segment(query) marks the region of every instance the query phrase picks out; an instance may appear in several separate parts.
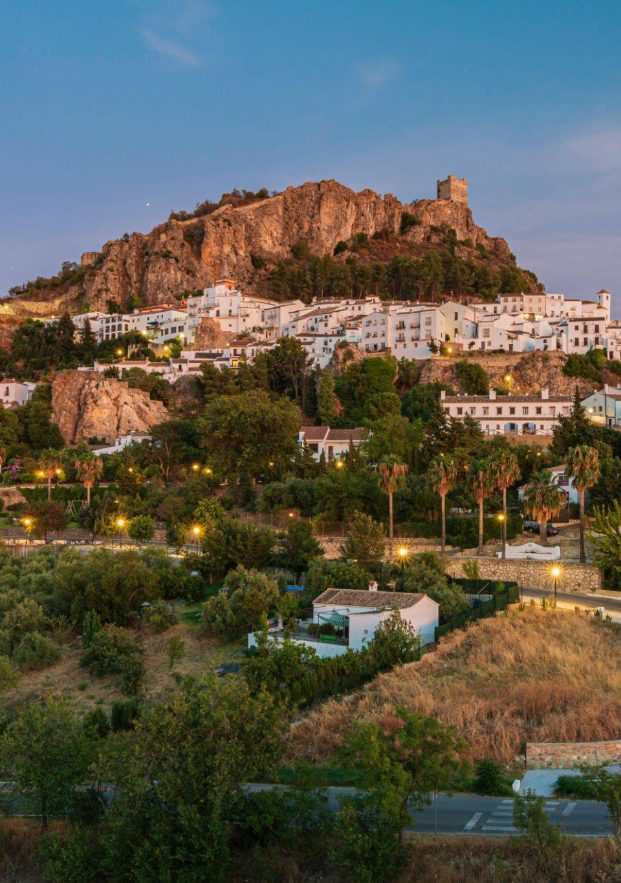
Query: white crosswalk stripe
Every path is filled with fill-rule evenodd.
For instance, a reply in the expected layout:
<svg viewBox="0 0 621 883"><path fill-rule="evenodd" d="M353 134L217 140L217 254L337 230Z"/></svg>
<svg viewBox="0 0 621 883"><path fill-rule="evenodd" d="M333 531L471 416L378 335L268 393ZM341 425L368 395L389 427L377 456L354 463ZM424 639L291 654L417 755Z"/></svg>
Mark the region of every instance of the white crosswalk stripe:
<svg viewBox="0 0 621 883"><path fill-rule="evenodd" d="M567 806L563 809L562 814L563 816L567 816L571 814L575 808L576 808L577 804L576 802L571 802L567 804Z"/></svg>
<svg viewBox="0 0 621 883"><path fill-rule="evenodd" d="M464 831L469 831L473 829L481 818L483 814L480 812L476 812L478 813L474 813L470 820L466 824L464 827Z"/></svg>

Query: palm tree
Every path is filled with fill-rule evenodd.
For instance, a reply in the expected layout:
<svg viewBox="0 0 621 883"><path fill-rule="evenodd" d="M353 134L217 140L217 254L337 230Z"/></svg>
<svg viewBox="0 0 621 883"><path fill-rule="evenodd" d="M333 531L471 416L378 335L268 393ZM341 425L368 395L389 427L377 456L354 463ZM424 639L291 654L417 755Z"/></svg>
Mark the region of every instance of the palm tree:
<svg viewBox="0 0 621 883"><path fill-rule="evenodd" d="M62 463L59 453L52 449L45 449L42 453L39 459L39 467L47 481L48 499L49 503L51 500L51 494L52 480L57 473L61 471Z"/></svg>
<svg viewBox="0 0 621 883"><path fill-rule="evenodd" d="M389 539L391 552L392 552L394 531L393 510L393 495L400 487L408 471L407 465L401 463L393 454L383 460L379 465L379 472L383 491L387 494L389 506Z"/></svg>
<svg viewBox="0 0 621 883"><path fill-rule="evenodd" d="M538 521L540 526L540 542L545 545L547 541L547 524L550 518L559 513L565 502L565 497L563 493L553 482L550 470L542 470L534 475L525 489L523 501L524 510L534 519Z"/></svg>
<svg viewBox="0 0 621 883"><path fill-rule="evenodd" d="M103 462L101 458L96 456L91 452L84 452L79 455L75 461L75 467L79 480L83 483L86 488L87 494L87 506L90 506L91 498L91 489L97 480L100 478L103 471Z"/></svg>
<svg viewBox="0 0 621 883"><path fill-rule="evenodd" d="M490 496L495 486L494 475L491 468L491 464L489 460L481 459L472 464L469 471L470 484L474 498L478 505L479 509L479 538L478 551L479 555L483 555L484 537L484 502L486 498Z"/></svg>
<svg viewBox="0 0 621 883"><path fill-rule="evenodd" d="M598 481L600 474L599 452L594 448L585 444L575 446L568 451L565 475L569 478L573 478L575 487L579 494L580 518L580 561L585 563L586 559L584 530L585 506L585 492Z"/></svg>
<svg viewBox="0 0 621 883"><path fill-rule="evenodd" d="M457 474L457 467L453 459L440 454L436 459L432 461L429 467L429 480L434 491L440 495L441 499L441 518L442 522L441 547L442 554L445 554L446 540L446 496L451 489L455 481Z"/></svg>
<svg viewBox="0 0 621 883"><path fill-rule="evenodd" d="M491 463L494 486L502 491L502 559L506 559L506 534L507 512L507 489L516 482L520 475L520 472L517 458L513 452L507 449L502 449L496 454Z"/></svg>

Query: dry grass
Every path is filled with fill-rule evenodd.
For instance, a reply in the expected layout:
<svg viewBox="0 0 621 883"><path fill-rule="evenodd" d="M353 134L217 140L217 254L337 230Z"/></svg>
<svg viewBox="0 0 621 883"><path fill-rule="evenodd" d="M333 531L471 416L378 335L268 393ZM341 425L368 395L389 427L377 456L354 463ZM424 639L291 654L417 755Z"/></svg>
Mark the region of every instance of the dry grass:
<svg viewBox="0 0 621 883"><path fill-rule="evenodd" d="M320 759L333 753L354 721L375 721L388 729L396 724L395 709L400 706L438 717L441 721L455 725L468 744L471 759L487 757L511 764L523 752L526 741L583 741L618 738L621 731L621 635L606 624L580 613L528 608L524 611L512 610L507 615L483 621L444 637L436 651L417 662L380 676L356 694L327 702L293 726L289 749L290 757Z"/></svg>
<svg viewBox="0 0 621 883"><path fill-rule="evenodd" d="M40 865L37 859L37 855L42 831L40 824L32 820L16 818L14 819L3 819L0 823L0 880L4 883L40 883L43 879ZM47 832L62 830L66 825L62 822L51 822Z"/></svg>
<svg viewBox="0 0 621 883"><path fill-rule="evenodd" d="M118 689L119 676L95 677L79 664L81 649L81 640L73 638L62 646L62 657L57 663L42 670L23 673L15 688L3 694L3 705L16 707L48 695L73 699L79 711L87 711L100 704L107 709L115 700L128 698ZM224 643L212 638L199 638L195 625L182 621L158 636L146 628L136 633L145 648L145 674L143 694L146 700L164 700L177 689L177 683L170 671L166 651L166 644L173 635L178 634L185 643L184 658L175 664L174 673L180 675L197 674L225 662L233 661L245 642Z"/></svg>

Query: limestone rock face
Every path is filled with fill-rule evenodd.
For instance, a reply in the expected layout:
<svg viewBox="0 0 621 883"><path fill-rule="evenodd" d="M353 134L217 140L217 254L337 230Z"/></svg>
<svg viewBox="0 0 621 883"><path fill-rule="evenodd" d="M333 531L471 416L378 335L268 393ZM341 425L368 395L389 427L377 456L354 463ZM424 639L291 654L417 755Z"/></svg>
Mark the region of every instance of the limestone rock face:
<svg viewBox="0 0 621 883"><path fill-rule="evenodd" d="M399 232L403 211L412 214L418 222L408 230L406 238L416 255L444 248L443 228L452 227L460 241L471 240L471 249L481 245L497 264L513 265L508 244L502 239L488 236L484 229L476 225L468 205L444 200L423 200L403 204L391 194L381 196L368 188L357 193L333 179L288 188L279 194L247 205L223 205L208 215L183 221L171 220L156 227L148 234L136 233L106 243L102 248L103 258L95 262L81 281L63 292L65 306L73 313L79 303L87 302L92 310L105 310L110 299L125 308L130 294L137 294L144 305L162 303L187 290L197 290L211 284L225 269L246 291L265 293L265 280L270 264L291 256L291 247L300 240L306 241L312 253L319 255L332 254L336 244L360 233ZM58 296L58 289L41 290L41 302L49 302ZM267 262L265 270L257 271L252 259ZM32 315L37 303L21 299ZM463 244L457 246L456 253L461 255Z"/></svg>
<svg viewBox="0 0 621 883"><path fill-rule="evenodd" d="M196 329L194 347L197 350L208 350L227 346L227 344L235 337L232 333L223 331L219 323L214 319L207 317L202 317Z"/></svg>
<svg viewBox="0 0 621 883"><path fill-rule="evenodd" d="M129 387L127 383L113 379L103 378L100 373L68 370L57 373L52 384L52 418L59 427L64 440L69 445L87 441L92 438L103 439L111 442L120 435L136 432L148 432L154 425L166 421L169 416L165 406L159 401L150 400L148 392Z"/></svg>

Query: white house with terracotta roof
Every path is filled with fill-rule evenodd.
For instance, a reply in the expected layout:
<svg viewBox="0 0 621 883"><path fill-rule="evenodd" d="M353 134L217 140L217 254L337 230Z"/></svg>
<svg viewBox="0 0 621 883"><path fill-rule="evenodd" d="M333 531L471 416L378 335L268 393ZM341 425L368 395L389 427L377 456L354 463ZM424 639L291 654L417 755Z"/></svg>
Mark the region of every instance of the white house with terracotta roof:
<svg viewBox="0 0 621 883"><path fill-rule="evenodd" d="M435 641L435 630L439 623L439 604L423 593L384 592L371 588L367 590L346 590L331 588L326 590L313 601L312 631L308 631L309 622L302 623L287 636L294 642L310 647L322 658L329 658L345 654L348 650L361 651L372 641L379 626L396 610L404 621L408 623L420 639L422 645ZM269 630L269 638L276 643L282 643L285 638L285 632L280 624ZM256 634L249 634L248 647L256 646ZM317 633L321 626L331 626L328 634Z"/></svg>
<svg viewBox="0 0 621 883"><path fill-rule="evenodd" d="M301 448L309 448L312 452L315 459L319 460L323 454L326 461L337 460L347 455L351 444L355 449L368 439L369 431L363 428L341 429L335 429L325 426L302 426L299 431L297 441Z"/></svg>

